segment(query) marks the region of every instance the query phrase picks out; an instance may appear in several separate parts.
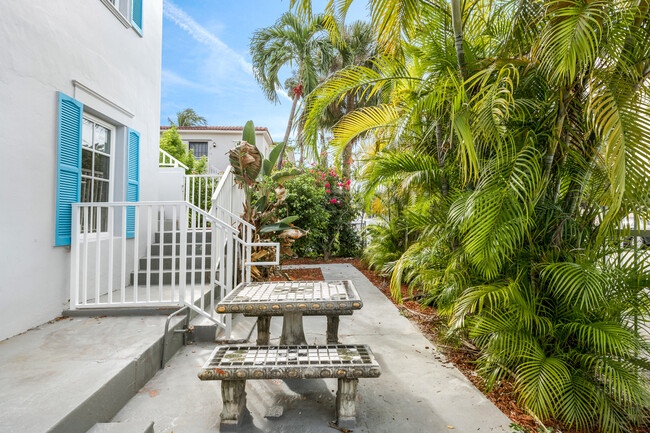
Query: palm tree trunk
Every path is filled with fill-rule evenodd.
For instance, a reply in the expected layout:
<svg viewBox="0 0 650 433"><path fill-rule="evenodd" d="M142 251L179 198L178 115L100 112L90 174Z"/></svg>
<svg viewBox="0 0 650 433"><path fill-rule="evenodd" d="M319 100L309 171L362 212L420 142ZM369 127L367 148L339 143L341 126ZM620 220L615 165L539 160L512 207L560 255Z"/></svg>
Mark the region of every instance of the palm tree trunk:
<svg viewBox="0 0 650 433"><path fill-rule="evenodd" d="M446 177L443 170L445 163L443 144L442 128L439 121L437 121L435 131L437 152L438 156L438 165L441 172L441 188L442 196L446 197L448 193L448 185Z"/></svg>
<svg viewBox="0 0 650 433"><path fill-rule="evenodd" d="M351 167L352 151L355 141L356 143L356 138L351 139L345 146L343 150L341 155L342 161L342 176L345 180L350 179L351 171Z"/></svg>
<svg viewBox="0 0 650 433"><path fill-rule="evenodd" d="M566 118L569 99L569 91L565 89L560 92L559 101L558 113L555 126L554 137L549 142L546 153L544 157L544 169L543 173L544 179L548 187L548 182L550 178L550 174L558 144L563 134L564 123Z"/></svg>
<svg viewBox="0 0 650 433"><path fill-rule="evenodd" d="M295 110L297 105L298 98L294 95L294 97L287 126L287 127L283 141L283 146L280 153L277 163L277 168L280 169L283 161L289 137L292 127L293 119L295 114Z"/></svg>
<svg viewBox="0 0 650 433"><path fill-rule="evenodd" d="M458 65L463 83L466 79L466 66L463 42L464 42L462 26L462 0L451 0L451 8L452 22Z"/></svg>
<svg viewBox="0 0 650 433"><path fill-rule="evenodd" d="M326 165L326 162L322 160L324 151L325 152L326 147L324 131L322 128L320 131L320 135L322 146L322 147L317 156L317 162L321 165Z"/></svg>
<svg viewBox="0 0 650 433"><path fill-rule="evenodd" d="M342 161L342 175L344 179L350 179L351 170L350 166L351 164L352 150L353 146L356 141L356 137L347 143L344 148L341 155ZM354 92L349 92L346 98L346 116L350 113L355 110L354 96Z"/></svg>
<svg viewBox="0 0 650 433"><path fill-rule="evenodd" d="M304 162L304 143L302 138L302 134L304 123L302 116L299 120L298 126L298 130L297 135L298 145L300 149L300 153L299 166L302 167Z"/></svg>

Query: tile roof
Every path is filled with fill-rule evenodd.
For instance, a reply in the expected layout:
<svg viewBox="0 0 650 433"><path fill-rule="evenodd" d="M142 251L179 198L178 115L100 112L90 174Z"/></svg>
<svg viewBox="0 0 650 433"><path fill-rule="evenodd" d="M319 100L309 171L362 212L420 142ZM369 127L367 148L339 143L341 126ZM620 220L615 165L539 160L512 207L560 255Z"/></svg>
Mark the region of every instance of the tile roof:
<svg viewBox="0 0 650 433"><path fill-rule="evenodd" d="M178 130L205 130L226 131L242 131L244 127L240 126L183 126L175 128ZM268 128L264 127L255 127L255 131L267 131L268 133ZM171 126L161 126L160 129L163 130L167 130L171 128Z"/></svg>

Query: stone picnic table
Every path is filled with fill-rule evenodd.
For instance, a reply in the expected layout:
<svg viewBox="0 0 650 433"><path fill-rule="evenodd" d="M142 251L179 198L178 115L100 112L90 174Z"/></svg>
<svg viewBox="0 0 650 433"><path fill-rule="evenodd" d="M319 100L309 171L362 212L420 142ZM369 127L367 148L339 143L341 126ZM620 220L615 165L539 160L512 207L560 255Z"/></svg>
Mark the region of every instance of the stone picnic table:
<svg viewBox="0 0 650 433"><path fill-rule="evenodd" d="M339 316L351 314L362 307L362 302L356 289L350 280L342 281L298 281L276 282L242 283L217 304L217 313L240 313L244 315L257 317L258 345L268 345L270 337L270 321L272 316L283 316L283 324L280 345L306 345L302 315L327 315L327 344L338 344Z"/></svg>

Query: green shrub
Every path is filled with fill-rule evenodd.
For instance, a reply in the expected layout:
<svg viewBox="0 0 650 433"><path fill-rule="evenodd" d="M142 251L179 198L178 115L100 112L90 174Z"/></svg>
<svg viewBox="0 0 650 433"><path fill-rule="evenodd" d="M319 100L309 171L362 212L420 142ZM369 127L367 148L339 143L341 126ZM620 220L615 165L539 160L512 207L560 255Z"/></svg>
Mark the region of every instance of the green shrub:
<svg viewBox="0 0 650 433"><path fill-rule="evenodd" d="M287 214L299 216L294 224L310 231L307 235L297 240L293 247L294 253L302 257L318 257L322 256L327 259L331 256L355 256L359 253L360 238L352 226L352 222L357 215L349 189L350 182L341 178L334 169L319 167L314 167L287 181L284 185L286 193Z"/></svg>

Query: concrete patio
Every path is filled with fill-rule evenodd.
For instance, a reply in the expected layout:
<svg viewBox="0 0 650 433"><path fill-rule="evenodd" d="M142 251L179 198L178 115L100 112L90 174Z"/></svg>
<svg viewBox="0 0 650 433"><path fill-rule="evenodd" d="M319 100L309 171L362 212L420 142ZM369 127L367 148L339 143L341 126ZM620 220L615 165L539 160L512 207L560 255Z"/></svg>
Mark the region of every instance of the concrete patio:
<svg viewBox="0 0 650 433"><path fill-rule="evenodd" d="M47 323L0 343L0 405L0 431L84 433L98 423L93 432L150 432L151 421L156 433L197 433L218 431L221 397L219 382L202 382L197 377L198 371L215 347L212 342L181 346L182 334L169 334L167 358L181 347L166 363L167 367L160 371L165 315L127 317L75 317ZM321 265L326 280L352 279L365 305L351 316L341 316L340 343L361 343L370 345L383 370L379 378L360 379L359 387L357 432L477 432L506 432L511 421L443 357L407 318L351 264ZM242 426L241 432L335 432L329 425L334 418L335 379L249 381L247 385L249 415ZM325 344L326 317L305 317L307 343ZM254 324L254 319L235 316L232 338L247 338ZM276 317L271 322L271 344L278 344L282 321ZM182 328L184 318L180 314L171 321L172 330ZM250 341L256 341L254 330Z"/></svg>
<svg viewBox="0 0 650 433"><path fill-rule="evenodd" d="M359 383L358 420L355 432L441 432L448 431L471 432L506 432L511 421L476 389L453 365L444 361L443 357L407 318L351 264L321 265L325 280L351 279L363 299L364 307L350 316L341 316L340 333L341 343L364 343L370 346L382 367L382 376L376 379L361 379ZM155 433L197 433L218 431L221 398L219 382L202 382L195 376L214 348L213 344L200 343L182 348L137 394L112 420L117 423L131 421L154 421ZM241 428L241 432L335 432L329 425L334 420L335 379L315 380L284 380L248 381L247 386L249 416ZM308 343L325 344L325 319L321 317L305 317L305 330ZM253 319L236 316L232 338L246 338L254 324ZM281 318L273 318L271 326L271 344L277 344L281 328Z"/></svg>

